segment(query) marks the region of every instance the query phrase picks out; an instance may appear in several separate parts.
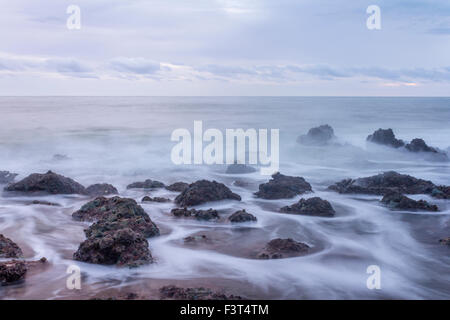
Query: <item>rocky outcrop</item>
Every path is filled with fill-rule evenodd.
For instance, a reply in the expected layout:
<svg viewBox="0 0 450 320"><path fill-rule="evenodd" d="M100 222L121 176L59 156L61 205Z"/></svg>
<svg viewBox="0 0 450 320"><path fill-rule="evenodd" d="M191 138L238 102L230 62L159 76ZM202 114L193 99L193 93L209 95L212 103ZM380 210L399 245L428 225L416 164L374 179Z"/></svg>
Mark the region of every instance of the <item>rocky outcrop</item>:
<svg viewBox="0 0 450 320"><path fill-rule="evenodd" d="M431 196L438 199L450 199L450 186L436 186L433 190L432 189Z"/></svg>
<svg viewBox="0 0 450 320"><path fill-rule="evenodd" d="M383 195L392 192L398 192L404 194L429 194L437 187L430 181L415 178L409 175L397 173L393 171L385 172L384 173L369 177L354 179L346 179L328 187L329 189L340 193L353 194L364 194Z"/></svg>
<svg viewBox="0 0 450 320"><path fill-rule="evenodd" d="M370 142L377 144L384 145L389 147L398 148L403 147L405 144L403 140L396 139L392 129L381 129L381 128L377 130L372 134L367 137L367 141Z"/></svg>
<svg viewBox="0 0 450 320"><path fill-rule="evenodd" d="M184 182L176 182L168 186L166 186L166 189L170 191L177 192L182 192L188 188L189 186L189 184Z"/></svg>
<svg viewBox="0 0 450 320"><path fill-rule="evenodd" d="M426 200L421 200L417 201L407 197L398 192L389 192L382 198L381 202L387 206L392 209L399 210L410 210L431 211L438 211L438 206L429 204Z"/></svg>
<svg viewBox="0 0 450 320"><path fill-rule="evenodd" d="M406 144L405 148L410 151L413 152L427 152L438 153L438 151L434 148L431 147L427 145L423 139L415 138L410 143Z"/></svg>
<svg viewBox="0 0 450 320"><path fill-rule="evenodd" d="M159 197L154 197L144 196L141 201L144 202L154 202L163 203L170 202L171 200L167 198Z"/></svg>
<svg viewBox="0 0 450 320"><path fill-rule="evenodd" d="M191 244L206 243L210 243L211 241L206 235L202 234L203 235L196 235L185 237L183 240L185 244Z"/></svg>
<svg viewBox="0 0 450 320"><path fill-rule="evenodd" d="M290 238L284 239L277 238L270 241L258 256L259 259L275 259L291 257L303 255L309 251L310 247L302 242L298 242Z"/></svg>
<svg viewBox="0 0 450 320"><path fill-rule="evenodd" d="M252 222L257 221L257 218L253 215L249 213L244 209L245 210L241 210L237 211L231 215L228 219L229 221L233 223Z"/></svg>
<svg viewBox="0 0 450 320"><path fill-rule="evenodd" d="M441 244L450 246L450 237L442 239L439 240L439 241Z"/></svg>
<svg viewBox="0 0 450 320"><path fill-rule="evenodd" d="M334 131L332 127L326 124L327 125L322 125L318 127L311 128L306 135L302 135L297 138L297 142L304 145L315 146L321 146L329 144L336 140L336 136L334 135Z"/></svg>
<svg viewBox="0 0 450 320"><path fill-rule="evenodd" d="M9 172L10 171L0 171L0 184L8 184L13 182L15 178L18 174Z"/></svg>
<svg viewBox="0 0 450 320"><path fill-rule="evenodd" d="M18 258L22 256L23 255L22 251L19 246L10 239L5 237L4 235L0 234L0 258Z"/></svg>
<svg viewBox="0 0 450 320"><path fill-rule="evenodd" d="M94 184L86 188L86 193L91 196L96 197L110 195L114 195L118 194L118 191L113 185L104 183L102 184Z"/></svg>
<svg viewBox="0 0 450 320"><path fill-rule="evenodd" d="M195 288L182 288L171 285L160 288L161 299L187 300L241 300L242 298L241 296L227 295L223 293L215 292L210 289L201 287Z"/></svg>
<svg viewBox="0 0 450 320"><path fill-rule="evenodd" d="M30 193L39 192L51 194L86 194L86 190L82 185L71 179L55 173L48 171L47 173L43 174L34 173L20 181L16 183L11 184L4 189L7 191L13 191Z"/></svg>
<svg viewBox="0 0 450 320"><path fill-rule="evenodd" d="M243 174L252 173L257 171L254 167L244 164L239 164L235 163L228 166L225 173L228 174Z"/></svg>
<svg viewBox="0 0 450 320"><path fill-rule="evenodd" d="M149 249L147 240L141 234L129 228L125 228L104 233L103 235L98 237L92 236L80 244L79 248L74 254L74 259L80 261L97 264L136 267L143 264L154 262Z"/></svg>
<svg viewBox="0 0 450 320"><path fill-rule="evenodd" d="M183 208L175 208L171 210L171 214L175 216L175 217L194 218L194 219L206 221L215 220L219 219L219 216L217 211L211 208L207 210L205 210L187 209L186 207Z"/></svg>
<svg viewBox="0 0 450 320"><path fill-rule="evenodd" d="M165 187L164 183L157 181L149 179L148 179L143 182L135 182L127 186L127 189L150 189L163 188Z"/></svg>
<svg viewBox="0 0 450 320"><path fill-rule="evenodd" d="M181 206L193 206L208 202L224 200L228 199L241 201L241 197L233 192L227 187L223 184L215 181L200 180L193 183L179 195L175 199L176 203Z"/></svg>
<svg viewBox="0 0 450 320"><path fill-rule="evenodd" d="M20 281L24 280L27 270L26 262L17 260L11 260L13 261L0 262L0 286L8 285Z"/></svg>
<svg viewBox="0 0 450 320"><path fill-rule="evenodd" d="M307 215L312 216L329 217L333 217L335 215L335 211L331 205L327 200L324 200L319 197L315 197L307 199L300 199L300 201L290 206L281 207L280 212L284 213L293 214Z"/></svg>
<svg viewBox="0 0 450 320"><path fill-rule="evenodd" d="M145 211L132 199L116 197L108 198L100 197L86 204L79 210L72 215L74 219L86 221L97 221L84 231L87 239L81 243L78 249L74 254L74 259L91 263L134 267L143 264L153 262L146 238L156 236L160 234L158 227L153 222Z"/></svg>
<svg viewBox="0 0 450 320"><path fill-rule="evenodd" d="M254 194L259 198L268 199L272 200L275 199L292 198L299 194L303 194L308 192L312 192L311 186L304 178L300 177L287 176L277 173L273 175L272 174L272 178L269 182L259 185L259 191Z"/></svg>

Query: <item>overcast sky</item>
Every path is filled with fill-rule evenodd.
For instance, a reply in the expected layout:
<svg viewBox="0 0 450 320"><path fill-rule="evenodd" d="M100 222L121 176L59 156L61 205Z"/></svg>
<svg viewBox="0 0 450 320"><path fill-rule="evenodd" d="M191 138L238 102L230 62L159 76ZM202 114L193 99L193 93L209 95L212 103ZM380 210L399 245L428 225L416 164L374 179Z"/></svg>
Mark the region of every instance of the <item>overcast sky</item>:
<svg viewBox="0 0 450 320"><path fill-rule="evenodd" d="M450 0L179 0L0 0L0 95L272 95L419 96L450 96ZM369 5L378 5L381 10L381 30L369 30L365 24L369 15L365 12ZM65 24L69 16L66 12L68 5L78 5L81 10L81 30L69 30Z"/></svg>

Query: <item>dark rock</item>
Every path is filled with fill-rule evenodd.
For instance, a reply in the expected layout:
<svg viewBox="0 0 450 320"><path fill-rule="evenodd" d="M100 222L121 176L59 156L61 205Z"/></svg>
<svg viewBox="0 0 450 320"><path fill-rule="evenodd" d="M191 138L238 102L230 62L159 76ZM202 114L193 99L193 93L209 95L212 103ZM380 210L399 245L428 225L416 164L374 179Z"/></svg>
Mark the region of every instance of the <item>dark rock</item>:
<svg viewBox="0 0 450 320"><path fill-rule="evenodd" d="M405 146L406 149L412 152L427 152L438 153L438 151L434 148L428 146L423 139L415 138L410 143Z"/></svg>
<svg viewBox="0 0 450 320"><path fill-rule="evenodd" d="M311 185L302 177L297 177L287 176L277 173L272 175L272 179L267 183L261 184L259 186L259 191L254 194L258 197L265 199L275 199L292 198L297 195L312 191Z"/></svg>
<svg viewBox="0 0 450 320"><path fill-rule="evenodd" d="M318 127L311 128L306 135L302 135L297 138L297 142L301 144L308 145L322 146L328 144L336 139L333 128L328 125L322 125Z"/></svg>
<svg viewBox="0 0 450 320"><path fill-rule="evenodd" d="M179 195L175 199L176 203L181 206L193 206L207 202L223 200L228 199L241 201L241 197L233 192L227 187L223 184L215 181L200 180L193 183Z"/></svg>
<svg viewBox="0 0 450 320"><path fill-rule="evenodd" d="M0 258L18 258L22 256L23 255L22 251L18 245L8 238L4 237L4 235L0 234Z"/></svg>
<svg viewBox="0 0 450 320"><path fill-rule="evenodd" d="M0 286L12 284L19 281L23 280L27 271L27 267L25 261L11 260L13 261L0 262Z"/></svg>
<svg viewBox="0 0 450 320"><path fill-rule="evenodd" d="M409 175L402 174L392 171L384 172L384 173L369 177L354 179L346 179L334 184L334 185L328 187L329 189L340 193L351 194L358 194L356 193L364 194L383 195L394 191L397 192L407 194L429 194L437 187L430 181L418 179Z"/></svg>
<svg viewBox="0 0 450 320"><path fill-rule="evenodd" d="M85 232L88 237L93 236L98 237L103 235L108 232L124 228L129 228L134 231L140 233L146 238L159 235L159 230L142 207L137 204L135 200L127 198L114 197L110 198L99 197L83 205L81 209L73 213L72 216L75 220L88 221L98 221L90 226Z"/></svg>
<svg viewBox="0 0 450 320"><path fill-rule="evenodd" d="M206 221L219 219L219 216L217 211L211 208L207 210L205 210L187 209L186 207L183 208L175 208L171 210L171 215L172 213L175 217L179 217L194 218L198 220L206 220Z"/></svg>
<svg viewBox="0 0 450 320"><path fill-rule="evenodd" d="M145 264L152 263L153 259L149 250L147 240L139 233L135 232L129 228L125 228L112 232L107 233L100 237L90 237L80 244L79 248L74 254L74 259L80 261L97 264L136 267Z"/></svg>
<svg viewBox="0 0 450 320"><path fill-rule="evenodd" d="M253 215L245 211L245 210L246 209L237 211L231 215L228 219L230 222L234 223L249 222L253 221L257 221L257 218Z"/></svg>
<svg viewBox="0 0 450 320"><path fill-rule="evenodd" d="M110 195L114 195L118 194L118 190L113 186L110 184L102 183L104 184L94 184L86 188L86 193L94 197Z"/></svg>
<svg viewBox="0 0 450 320"><path fill-rule="evenodd" d="M284 239L277 238L270 241L263 250L258 256L259 259L276 259L288 257L298 256L304 254L308 252L310 248L309 246L301 242L297 242L290 238Z"/></svg>
<svg viewBox="0 0 450 320"><path fill-rule="evenodd" d="M254 167L246 165L247 164L239 164L235 163L228 166L226 170L226 174L243 174L252 173L257 171Z"/></svg>
<svg viewBox="0 0 450 320"><path fill-rule="evenodd" d="M63 161L70 160L70 158L66 155L60 154L56 154L54 155L53 156L53 160L58 161Z"/></svg>
<svg viewBox="0 0 450 320"><path fill-rule="evenodd" d="M199 235L195 236L189 236L184 238L184 243L189 244L194 244L200 242L210 242L210 239L205 235Z"/></svg>
<svg viewBox="0 0 450 320"><path fill-rule="evenodd" d="M144 196L141 201L144 202L154 202L163 203L170 202L171 200L167 198L159 197L154 197Z"/></svg>
<svg viewBox="0 0 450 320"><path fill-rule="evenodd" d="M45 174L33 174L16 183L10 185L5 188L6 191L31 192L42 192L52 194L85 194L86 192L85 188L82 185L71 179L55 173L49 171Z"/></svg>
<svg viewBox="0 0 450 320"><path fill-rule="evenodd" d="M165 286L160 289L161 299L189 300L242 300L242 297L233 295L228 295L221 293L215 292L210 289L201 287L197 288L182 288L171 285L169 286Z"/></svg>
<svg viewBox="0 0 450 320"><path fill-rule="evenodd" d="M314 216L328 217L332 217L335 215L335 211L329 202L318 197L315 197L307 199L300 199L300 201L290 206L281 207L280 212L284 213L305 215Z"/></svg>
<svg viewBox="0 0 450 320"><path fill-rule="evenodd" d="M189 184L184 182L176 182L166 187L167 190L175 192L182 192L188 188L189 186Z"/></svg>
<svg viewBox="0 0 450 320"><path fill-rule="evenodd" d="M380 128L371 135L367 136L367 141L374 143L391 147L396 148L402 147L405 145L404 141L395 138L395 136L392 129L382 129Z"/></svg>
<svg viewBox="0 0 450 320"><path fill-rule="evenodd" d="M421 200L417 201L407 197L397 192L386 193L382 199L381 202L386 205L391 209L404 210L413 210L434 211L438 211L438 206L429 204L426 200Z"/></svg>
<svg viewBox="0 0 450 320"><path fill-rule="evenodd" d="M436 186L433 190L432 189L431 196L438 199L450 199L450 186Z"/></svg>
<svg viewBox="0 0 450 320"><path fill-rule="evenodd" d="M9 172L10 171L0 171L0 184L8 184L13 182L15 178L18 174Z"/></svg>
<svg viewBox="0 0 450 320"><path fill-rule="evenodd" d="M143 182L135 182L127 186L127 189L134 189L132 188L141 189L150 189L163 188L165 187L164 183L157 181L149 179L148 179Z"/></svg>
<svg viewBox="0 0 450 320"><path fill-rule="evenodd" d="M33 200L30 204L31 205L36 205L53 206L60 206L60 204L46 201L37 200Z"/></svg>
<svg viewBox="0 0 450 320"><path fill-rule="evenodd" d="M450 237L442 239L439 240L439 241L441 244L450 246Z"/></svg>

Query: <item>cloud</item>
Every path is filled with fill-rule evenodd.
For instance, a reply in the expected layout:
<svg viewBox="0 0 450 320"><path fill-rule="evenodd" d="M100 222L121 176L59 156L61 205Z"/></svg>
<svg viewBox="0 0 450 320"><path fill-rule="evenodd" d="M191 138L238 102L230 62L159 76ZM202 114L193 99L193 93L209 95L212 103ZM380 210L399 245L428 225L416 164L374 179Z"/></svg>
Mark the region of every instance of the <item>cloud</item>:
<svg viewBox="0 0 450 320"><path fill-rule="evenodd" d="M109 62L109 65L112 70L117 71L123 73L128 73L142 75L152 75L161 70L161 63L142 58L131 58L121 57L113 59Z"/></svg>

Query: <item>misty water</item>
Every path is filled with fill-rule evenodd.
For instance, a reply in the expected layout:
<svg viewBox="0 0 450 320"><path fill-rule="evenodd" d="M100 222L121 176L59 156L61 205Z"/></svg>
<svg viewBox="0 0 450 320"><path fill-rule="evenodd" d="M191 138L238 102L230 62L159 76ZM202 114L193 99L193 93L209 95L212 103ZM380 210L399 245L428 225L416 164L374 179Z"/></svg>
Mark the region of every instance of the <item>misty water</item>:
<svg viewBox="0 0 450 320"><path fill-rule="evenodd" d="M398 138L408 141L417 137L422 138L430 145L446 151L450 146L450 98L240 98L76 97L2 97L0 101L0 169L19 173L17 180L35 172L42 173L51 170L74 179L86 186L95 183L111 183L119 190L120 196L132 198L139 202L144 195L174 198L178 194L162 189L153 191L127 190L126 186L132 182L153 179L169 184L178 181L194 182L199 179L222 181L243 200L205 203L197 208L217 208L223 218L220 222L202 222L175 218L169 214L175 203L146 203L141 205L161 230L161 236L148 239L155 263L134 269L95 265L74 261L71 257L85 237L83 231L87 223L74 221L70 215L90 199L85 196L11 196L2 191L0 199L0 232L22 247L26 260L48 259L49 265L45 270L28 275L25 282L0 288L0 299L28 299L89 298L104 290L125 288L152 293L156 299L158 287L167 284L206 286L252 299L379 299L383 298L414 299L450 299L450 247L439 244L439 239L450 236L450 201L433 199L427 195L413 195L413 199L424 199L438 205L440 209L438 213L392 211L380 205L380 196L344 195L326 190L327 186L342 179L368 176L390 170L433 181L437 184L450 185L450 163L418 154L366 145L366 137L378 128L393 128ZM281 200L260 200L253 195L259 184L269 180L258 172L242 175L225 175L225 166L172 165L170 154L175 143L170 140L171 132L179 127L193 131L193 120L202 120L204 128L231 129L280 129L280 173L303 177L312 185L314 192L303 197L318 196L329 201L336 210L336 217L328 218L281 214L279 208L297 202L301 197ZM314 249L307 255L288 259L260 260L252 258L255 252L273 238L289 238L306 243ZM321 124L330 124L342 144L328 147L305 147L296 143L296 137ZM66 289L67 267L73 264L79 265L83 274L82 291ZM241 208L257 216L258 222L231 226L224 217ZM366 268L377 264L381 271L381 290L368 290ZM207 234L213 243L197 246L185 245L183 238L193 234ZM35 199L57 202L61 207L29 205L29 201ZM247 182L241 188L233 183L237 180ZM65 160L54 158L54 154L67 155Z"/></svg>

